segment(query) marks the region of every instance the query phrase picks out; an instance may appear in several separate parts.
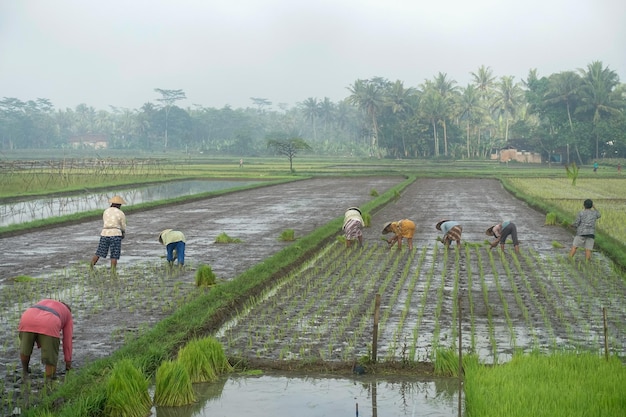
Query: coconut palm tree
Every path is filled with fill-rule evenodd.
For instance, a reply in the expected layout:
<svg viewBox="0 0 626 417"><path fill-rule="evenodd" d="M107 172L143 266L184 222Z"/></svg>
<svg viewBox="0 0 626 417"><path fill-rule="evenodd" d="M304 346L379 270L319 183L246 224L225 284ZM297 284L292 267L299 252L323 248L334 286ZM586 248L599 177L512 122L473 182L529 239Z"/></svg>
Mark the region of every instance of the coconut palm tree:
<svg viewBox="0 0 626 417"><path fill-rule="evenodd" d="M433 86L440 95L442 99L442 112L440 121L442 123L444 139L444 155L447 156L448 154L447 125L447 119L451 116L453 107L454 98L457 93L456 81L447 79L447 74L439 72L434 81Z"/></svg>
<svg viewBox="0 0 626 417"><path fill-rule="evenodd" d="M595 138L595 157L599 158L599 131L598 127L603 115L619 115L625 106L624 100L621 94L615 92L616 88L619 84L619 78L616 72L604 66L601 61L595 61L587 65L587 70L579 69L578 71L582 78L582 84L580 90L581 105L575 110L578 112L591 113L594 128Z"/></svg>
<svg viewBox="0 0 626 417"><path fill-rule="evenodd" d="M473 84L468 84L465 89L463 89L457 104L458 105L459 117L465 121L466 125L466 154L469 159L471 156L470 133L472 121L478 116L483 113L483 110L478 89ZM480 144L480 137L478 137L478 147Z"/></svg>
<svg viewBox="0 0 626 417"><path fill-rule="evenodd" d="M523 102L523 92L519 84L514 82L514 76L502 76L496 87L496 91L494 101L492 104L492 108L499 117L503 117L505 122L504 139L504 143L508 142L508 136L510 123L515 116L518 108Z"/></svg>
<svg viewBox="0 0 626 417"><path fill-rule="evenodd" d="M317 98L309 97L305 101L301 103L302 112L305 118L310 121L313 131L313 137L315 141L317 140L316 123L317 118L320 113L320 105Z"/></svg>
<svg viewBox="0 0 626 417"><path fill-rule="evenodd" d="M490 67L486 67L483 65L478 68L477 72L471 72L470 74L473 78L473 85L477 88L480 98L484 99L488 98L492 89L493 89L496 78L493 74L493 72Z"/></svg>
<svg viewBox="0 0 626 417"><path fill-rule="evenodd" d="M412 109L410 104L411 98L415 95L416 91L414 88L405 88L403 82L398 80L389 86L389 90L385 97L385 105L388 106L392 114L397 116L401 125L402 125L407 118L411 115ZM401 137L403 148L403 152L404 158L408 156L405 138L405 129L401 127Z"/></svg>
<svg viewBox="0 0 626 417"><path fill-rule="evenodd" d="M349 102L356 106L367 114L371 121L371 151L381 156L378 147L378 135L379 131L377 119L383 104L383 96L381 88L378 82L374 82L360 79L355 81L353 85L348 87L351 94L348 98Z"/></svg>

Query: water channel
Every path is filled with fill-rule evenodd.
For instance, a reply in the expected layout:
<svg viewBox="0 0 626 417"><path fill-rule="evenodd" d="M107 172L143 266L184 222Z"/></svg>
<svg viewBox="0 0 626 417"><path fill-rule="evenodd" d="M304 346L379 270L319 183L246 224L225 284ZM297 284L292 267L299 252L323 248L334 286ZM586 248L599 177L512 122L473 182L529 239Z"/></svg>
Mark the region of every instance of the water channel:
<svg viewBox="0 0 626 417"><path fill-rule="evenodd" d="M66 196L31 199L0 205L0 227L73 214L93 210L108 208L108 199L114 195L110 192L91 192L86 190L81 194ZM132 188L116 191L115 194L119 195L130 205L203 193L218 191L253 184L257 181L243 180L186 180Z"/></svg>
<svg viewBox="0 0 626 417"><path fill-rule="evenodd" d="M200 417L233 416L276 417L298 416L302 417L341 416L370 417L411 417L415 416L454 417L463 416L459 411L459 385L456 379L381 378L370 375L356 375L352 378L318 377L303 376L299 377L280 375L265 374L258 376L249 376L233 375L222 378L216 382L203 384L194 384L197 402L189 406L177 407L154 407L151 417Z"/></svg>

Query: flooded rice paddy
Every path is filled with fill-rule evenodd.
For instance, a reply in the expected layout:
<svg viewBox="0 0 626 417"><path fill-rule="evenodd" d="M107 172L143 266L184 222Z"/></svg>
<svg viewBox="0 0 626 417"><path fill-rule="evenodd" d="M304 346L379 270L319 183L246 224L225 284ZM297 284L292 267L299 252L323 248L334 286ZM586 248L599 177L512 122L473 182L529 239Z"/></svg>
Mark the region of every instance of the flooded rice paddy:
<svg viewBox="0 0 626 417"><path fill-rule="evenodd" d="M109 198L113 196L113 192L92 192L85 188L83 193L66 196L26 199L5 204L0 204L0 227L54 217L58 217L87 211L96 210L107 206ZM115 194L119 195L130 205L169 199L203 193L223 190L252 184L256 181L234 180L184 180L132 188L115 191Z"/></svg>

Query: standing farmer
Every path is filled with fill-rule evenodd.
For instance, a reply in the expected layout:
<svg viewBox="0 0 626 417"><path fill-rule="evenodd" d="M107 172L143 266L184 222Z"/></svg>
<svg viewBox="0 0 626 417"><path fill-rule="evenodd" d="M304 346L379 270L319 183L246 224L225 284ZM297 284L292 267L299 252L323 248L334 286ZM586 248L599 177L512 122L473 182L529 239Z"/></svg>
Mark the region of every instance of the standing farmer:
<svg viewBox="0 0 626 417"><path fill-rule="evenodd" d="M450 245L452 241L456 241L458 247L461 242L462 226L458 222L450 220L444 219L446 220L440 220L436 225L436 229L443 232L443 237L440 241L446 246Z"/></svg>
<svg viewBox="0 0 626 417"><path fill-rule="evenodd" d="M41 360L45 367L45 379L54 379L58 361L61 333L63 334L63 349L66 372L72 368L72 352L73 320L70 307L62 302L49 299L44 299L28 309L22 314L18 327L20 343L20 356L23 375L26 379L30 373L29 364L35 342L41 350Z"/></svg>
<svg viewBox="0 0 626 417"><path fill-rule="evenodd" d="M95 254L91 261L91 269L97 263L100 257L106 258L110 251L111 265L111 272L115 274L117 263L121 254L121 244L122 240L125 236L126 226L126 220L125 215L120 208L125 202L120 196L116 195L108 201L112 205L103 212L103 227L100 236L99 244Z"/></svg>
<svg viewBox="0 0 626 417"><path fill-rule="evenodd" d="M486 232L487 235L495 237L494 241L490 243L490 248L495 248L499 243L503 252L505 248L506 239L511 236L513 243L515 252L519 253L519 242L517 234L517 230L516 226L513 222L509 221L504 221L488 228Z"/></svg>
<svg viewBox="0 0 626 417"><path fill-rule="evenodd" d="M161 244L166 246L166 256L169 266L173 266L175 254L178 261L178 265L181 269L184 266L185 250L186 243L184 234L182 232L171 229L165 229L160 234L158 239Z"/></svg>
<svg viewBox="0 0 626 417"><path fill-rule="evenodd" d="M351 207L346 210L344 216L344 220L342 228L344 235L346 239L346 247L350 247L354 240L358 241L359 246L362 246L363 242L363 237L362 228L364 227L364 223L360 209L356 207Z"/></svg>
<svg viewBox="0 0 626 417"><path fill-rule="evenodd" d="M388 245L391 249L396 242L398 246L397 249L401 250L403 238L406 238L409 250L413 250L413 238L416 228L416 226L414 222L408 219L404 219L399 221L391 222L386 223L382 231L383 234L394 233L394 236L387 240Z"/></svg>
<svg viewBox="0 0 626 417"><path fill-rule="evenodd" d="M596 220L600 218L601 214L596 210L592 200L588 199L583 202L584 209L578 213L577 218L571 226L572 227L576 228L576 233L570 253L570 257L573 257L579 247L585 249L585 257L588 262L590 260L592 251L594 246L595 232L595 226Z"/></svg>

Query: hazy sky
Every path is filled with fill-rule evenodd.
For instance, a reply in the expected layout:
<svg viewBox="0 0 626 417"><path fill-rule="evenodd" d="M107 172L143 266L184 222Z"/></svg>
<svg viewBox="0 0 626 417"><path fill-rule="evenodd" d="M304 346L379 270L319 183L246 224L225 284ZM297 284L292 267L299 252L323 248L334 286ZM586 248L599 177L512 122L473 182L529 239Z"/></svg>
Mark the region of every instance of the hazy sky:
<svg viewBox="0 0 626 417"><path fill-rule="evenodd" d="M280 102L292 106L310 97L338 101L349 95L348 87L358 79L376 77L403 81L406 87L416 87L441 72L465 87L480 65L490 66L496 76L513 75L517 81L526 78L530 68L536 68L540 76L581 68L598 59L618 73L621 81L626 83L626 0L333 0L175 0L0 0L0 97L14 97L24 101L39 98L49 98L57 109L84 104L109 111L109 106L137 108L160 97L153 89L183 89L188 99L177 103L181 107L197 105L220 108L227 104L235 108L253 106L250 97L265 98L277 109Z"/></svg>

